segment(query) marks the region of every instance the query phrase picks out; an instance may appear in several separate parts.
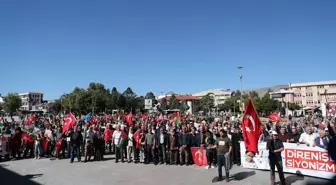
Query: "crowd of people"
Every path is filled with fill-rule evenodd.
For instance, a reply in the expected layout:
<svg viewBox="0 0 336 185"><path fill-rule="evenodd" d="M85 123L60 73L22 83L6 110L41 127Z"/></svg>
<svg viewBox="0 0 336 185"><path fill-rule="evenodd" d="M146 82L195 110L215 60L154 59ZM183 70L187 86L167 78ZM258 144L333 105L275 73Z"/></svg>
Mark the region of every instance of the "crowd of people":
<svg viewBox="0 0 336 185"><path fill-rule="evenodd" d="M39 118L29 124L21 123L10 123L5 120L2 134L10 135L10 155L3 157L16 159L27 158L55 157L59 159L69 158L72 164L75 158L80 162L98 161L103 160L106 154L115 154L115 162L162 165L190 165L194 164L191 147L201 147L205 149L208 163L206 169L218 167L219 178L222 178L222 166L226 171L226 180L228 180L229 170L233 164L240 165L240 146L239 142L243 140L242 133L242 125L239 120L232 121L229 117L216 119L191 117L183 117L179 122L166 116L159 119L151 114L144 119L134 119L130 122L111 115L96 116L94 122L85 120L83 116L73 125L64 132L63 128L64 120L59 117ZM263 126L260 136L259 142L266 142L274 137L282 142L302 144L312 147L320 147L326 149L331 138L335 132L335 120L312 117L312 119L303 121L293 120L282 124L271 121ZM252 153L247 151L247 155L255 155Z"/></svg>

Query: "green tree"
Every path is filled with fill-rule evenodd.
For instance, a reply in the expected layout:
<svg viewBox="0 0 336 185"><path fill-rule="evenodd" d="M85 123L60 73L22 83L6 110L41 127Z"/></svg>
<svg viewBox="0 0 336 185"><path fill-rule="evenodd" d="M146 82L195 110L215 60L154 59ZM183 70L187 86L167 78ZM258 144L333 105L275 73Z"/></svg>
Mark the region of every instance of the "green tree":
<svg viewBox="0 0 336 185"><path fill-rule="evenodd" d="M266 114L267 115L276 110L278 106L278 101L276 100L271 99L269 93L266 93L260 100L259 102L255 103L257 105L256 108L258 112L261 112Z"/></svg>
<svg viewBox="0 0 336 185"><path fill-rule="evenodd" d="M161 111L162 113L164 110L168 110L169 108L168 102L166 98L162 98L161 102L160 103L160 107L159 108Z"/></svg>
<svg viewBox="0 0 336 185"><path fill-rule="evenodd" d="M129 86L123 93L122 95L124 96L125 100L125 109L131 109L126 112L133 111L131 112L135 113L137 106L138 103L136 97L137 99L137 96Z"/></svg>
<svg viewBox="0 0 336 185"><path fill-rule="evenodd" d="M13 113L17 111L22 105L22 101L20 97L17 93L9 93L8 95L3 98L4 104L3 102L4 106L4 110L9 113L12 118L13 114Z"/></svg>
<svg viewBox="0 0 336 185"><path fill-rule="evenodd" d="M296 110L300 110L301 108L301 106L297 104L288 102L288 109L292 111Z"/></svg>
<svg viewBox="0 0 336 185"><path fill-rule="evenodd" d="M188 106L187 101L181 101L179 107L181 113L184 113L188 111L190 107Z"/></svg>
<svg viewBox="0 0 336 185"><path fill-rule="evenodd" d="M60 113L62 108L61 101L59 100L54 100L56 101L48 104L49 110L51 112L55 114Z"/></svg>
<svg viewBox="0 0 336 185"><path fill-rule="evenodd" d="M175 95L174 94L170 97L169 102L169 109L179 109L180 108L179 103L179 101L177 100Z"/></svg>
<svg viewBox="0 0 336 185"><path fill-rule="evenodd" d="M208 95L204 96L200 99L200 103L202 106L202 111L206 112L210 112L211 111L211 107L212 109L215 105L213 95L212 97L209 93Z"/></svg>

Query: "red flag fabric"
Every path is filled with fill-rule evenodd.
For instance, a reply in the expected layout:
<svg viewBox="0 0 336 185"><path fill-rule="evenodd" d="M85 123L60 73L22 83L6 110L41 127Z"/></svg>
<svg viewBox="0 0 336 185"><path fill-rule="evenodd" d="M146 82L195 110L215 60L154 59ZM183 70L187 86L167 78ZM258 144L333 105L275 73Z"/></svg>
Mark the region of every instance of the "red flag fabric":
<svg viewBox="0 0 336 185"><path fill-rule="evenodd" d="M56 152L59 153L61 152L63 139L62 138L58 140L57 139L56 146Z"/></svg>
<svg viewBox="0 0 336 185"><path fill-rule="evenodd" d="M206 152L204 148L202 147L191 147L191 151L193 160L195 165L200 166L207 166L208 164L207 158L206 156Z"/></svg>
<svg viewBox="0 0 336 185"><path fill-rule="evenodd" d="M44 135L46 136L43 138L45 138L43 143L43 147L46 152L48 145L49 138L48 140L48 135Z"/></svg>
<svg viewBox="0 0 336 185"><path fill-rule="evenodd" d="M136 143L136 148L138 149L140 145L140 131L138 130L133 134L133 138Z"/></svg>
<svg viewBox="0 0 336 185"><path fill-rule="evenodd" d="M281 121L281 117L275 112L274 112L268 116L266 117L269 118L274 122L280 122Z"/></svg>
<svg viewBox="0 0 336 185"><path fill-rule="evenodd" d="M179 112L174 112L173 114L173 118L175 118L180 121L182 121L182 119Z"/></svg>
<svg viewBox="0 0 336 185"><path fill-rule="evenodd" d="M97 120L96 116L92 116L90 120L91 123L94 124L98 121Z"/></svg>
<svg viewBox="0 0 336 185"><path fill-rule="evenodd" d="M126 118L126 122L130 125L128 126L132 126L133 122L133 117L132 113L128 113L130 114L126 115L125 120Z"/></svg>
<svg viewBox="0 0 336 185"><path fill-rule="evenodd" d="M243 116L242 121L242 125L243 137L245 145L247 151L258 153L258 143L259 137L261 133L261 126L262 126L257 113L254 107L253 103L251 99L249 99Z"/></svg>
<svg viewBox="0 0 336 185"><path fill-rule="evenodd" d="M163 115L161 113L160 116L157 117L156 121L157 123L161 121L162 119L163 121Z"/></svg>
<svg viewBox="0 0 336 185"><path fill-rule="evenodd" d="M63 133L67 132L70 128L71 127L77 122L77 121L73 114L71 113L69 113L66 117L66 118L63 125Z"/></svg>

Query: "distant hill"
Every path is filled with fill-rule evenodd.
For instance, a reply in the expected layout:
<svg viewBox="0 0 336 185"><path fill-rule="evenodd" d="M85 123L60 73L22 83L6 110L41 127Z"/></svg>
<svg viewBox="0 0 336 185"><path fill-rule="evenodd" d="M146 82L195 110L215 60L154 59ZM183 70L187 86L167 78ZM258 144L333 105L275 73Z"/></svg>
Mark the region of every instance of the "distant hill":
<svg viewBox="0 0 336 185"><path fill-rule="evenodd" d="M264 96L269 89L271 89L272 92L279 91L281 87L282 88L287 86L285 85L279 85L275 86L269 87L260 88L248 89L242 91L247 94L252 91L256 91L259 95L260 97Z"/></svg>

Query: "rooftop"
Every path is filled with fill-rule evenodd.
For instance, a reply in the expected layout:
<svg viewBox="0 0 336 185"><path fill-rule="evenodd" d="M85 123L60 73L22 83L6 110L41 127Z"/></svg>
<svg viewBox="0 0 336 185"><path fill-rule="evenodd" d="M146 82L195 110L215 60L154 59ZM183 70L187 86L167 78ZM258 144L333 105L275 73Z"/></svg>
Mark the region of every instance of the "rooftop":
<svg viewBox="0 0 336 185"><path fill-rule="evenodd" d="M296 83L291 84L291 87L297 87L312 86L325 85L336 84L336 80L330 80L332 81L328 81L312 82Z"/></svg>

